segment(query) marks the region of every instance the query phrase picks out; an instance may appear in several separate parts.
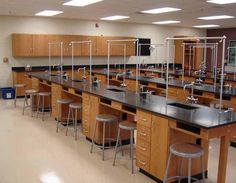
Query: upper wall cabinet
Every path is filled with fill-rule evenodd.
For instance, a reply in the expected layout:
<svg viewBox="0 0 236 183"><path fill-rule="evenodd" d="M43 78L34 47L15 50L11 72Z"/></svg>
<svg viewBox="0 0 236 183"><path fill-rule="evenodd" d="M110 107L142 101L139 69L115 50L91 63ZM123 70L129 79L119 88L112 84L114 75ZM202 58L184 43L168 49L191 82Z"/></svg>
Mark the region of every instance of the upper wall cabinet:
<svg viewBox="0 0 236 183"><path fill-rule="evenodd" d="M109 37L99 36L65 35L57 35L35 34L12 34L12 53L14 57L45 57L49 56L49 43L58 43L63 42L63 49L61 50L60 44L51 44L50 48L51 52L51 56L60 56L62 51L63 56L72 56L72 47L71 42L87 41L92 40L92 56L107 56L108 50L107 40L134 39L129 37ZM124 49L126 49L126 55L129 56L135 55L135 44L132 42L113 42L111 48L110 54L113 56L124 56ZM85 44L75 43L73 46L73 50L74 56L89 56L90 52L89 44Z"/></svg>

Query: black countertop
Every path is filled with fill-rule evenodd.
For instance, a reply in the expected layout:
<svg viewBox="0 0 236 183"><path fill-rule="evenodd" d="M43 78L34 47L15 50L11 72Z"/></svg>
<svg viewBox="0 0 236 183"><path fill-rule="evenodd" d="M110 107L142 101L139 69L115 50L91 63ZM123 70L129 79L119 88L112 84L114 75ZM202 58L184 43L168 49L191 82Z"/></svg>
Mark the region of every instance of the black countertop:
<svg viewBox="0 0 236 183"><path fill-rule="evenodd" d="M194 87L194 91L200 91L214 93L219 95L220 93L220 88L219 86L213 87L215 86L207 84L203 84L201 85L195 85ZM166 80L162 78L150 77L141 76L137 79L141 82L148 82L153 83L164 86L166 85ZM189 84L190 82L172 79L170 80L169 81L169 86L180 87L178 88L183 88L185 84ZM228 97L235 96L236 96L236 90L235 88L231 88L226 90L224 88L223 95L226 96L230 96ZM93 71L94 74L98 74L107 75L104 71ZM125 76L126 79L130 79L134 80L137 78L134 76L127 76L129 75ZM113 72L110 72L111 77L117 75Z"/></svg>
<svg viewBox="0 0 236 183"><path fill-rule="evenodd" d="M151 96L144 100L138 95L134 92L124 89L123 88L124 92L116 92L107 90L107 86L103 86L95 87L86 82L77 83L71 81L71 79L66 81L57 76L51 76L44 74L30 73L29 75L36 78L61 85L64 87L72 88L76 90L82 92L86 92L110 100L119 102L127 106L140 109L154 113L177 121L194 127L207 129L214 128L221 126L232 124L236 122L236 114L230 115L228 113L224 113L220 114L216 109L198 105L191 105L199 108L193 110L189 110L181 108L168 105L166 104L175 102L177 101L172 100L166 101L166 98L157 96ZM111 86L109 87L113 88L120 89L119 87Z"/></svg>

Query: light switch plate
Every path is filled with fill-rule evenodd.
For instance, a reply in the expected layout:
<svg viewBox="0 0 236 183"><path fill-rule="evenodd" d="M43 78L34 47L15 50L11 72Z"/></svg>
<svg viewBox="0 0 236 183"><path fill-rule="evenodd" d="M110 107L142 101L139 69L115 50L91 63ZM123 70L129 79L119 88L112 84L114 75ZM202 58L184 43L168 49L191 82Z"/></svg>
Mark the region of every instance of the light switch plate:
<svg viewBox="0 0 236 183"><path fill-rule="evenodd" d="M3 60L4 63L8 63L8 61L9 61L7 57L4 57Z"/></svg>

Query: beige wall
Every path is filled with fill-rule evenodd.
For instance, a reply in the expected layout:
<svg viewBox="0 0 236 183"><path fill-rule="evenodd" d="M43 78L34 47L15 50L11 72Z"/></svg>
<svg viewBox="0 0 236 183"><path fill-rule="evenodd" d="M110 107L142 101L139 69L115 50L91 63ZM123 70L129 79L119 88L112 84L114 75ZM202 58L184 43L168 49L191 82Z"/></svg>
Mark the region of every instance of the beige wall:
<svg viewBox="0 0 236 183"><path fill-rule="evenodd" d="M131 36L143 38L151 38L153 43L164 43L166 37L170 37L178 35L193 36L205 36L206 32L203 30L192 29L186 28L166 27L162 27L154 25L134 24L119 23L109 22L99 22L99 28L95 28L95 23L97 22L66 19L48 18L28 17L0 16L0 83L0 87L11 86L12 82L11 71L11 67L24 66L28 64L35 66L40 66L48 64L48 58L13 58L11 50L11 34L14 33L56 34L70 34L93 35L116 36ZM161 59L164 58L163 51L158 50L160 53L155 52L152 57L146 57L142 58L142 61L147 62L158 62L152 59L155 58L158 53L159 63ZM93 58L93 62L97 64L106 64L107 60L106 57ZM88 64L88 58L85 57L76 59L77 64ZM122 61L122 58L116 58L112 58L112 62L118 63ZM3 63L3 57L9 57L9 63ZM70 64L70 58L65 58L64 60L65 64ZM127 63L135 63L135 58L130 58ZM53 59L54 63L58 62L58 59Z"/></svg>

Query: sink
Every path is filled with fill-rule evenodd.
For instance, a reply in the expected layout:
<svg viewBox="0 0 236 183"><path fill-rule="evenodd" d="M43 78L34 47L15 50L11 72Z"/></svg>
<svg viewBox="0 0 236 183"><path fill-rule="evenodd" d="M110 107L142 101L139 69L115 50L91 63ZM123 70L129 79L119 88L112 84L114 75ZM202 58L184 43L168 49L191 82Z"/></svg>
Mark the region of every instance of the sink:
<svg viewBox="0 0 236 183"><path fill-rule="evenodd" d="M71 80L74 82L83 82L83 80Z"/></svg>
<svg viewBox="0 0 236 183"><path fill-rule="evenodd" d="M141 78L148 79L154 78L154 76L141 76Z"/></svg>
<svg viewBox="0 0 236 183"><path fill-rule="evenodd" d="M175 107L182 108L187 110L191 110L198 109L198 107L196 107L192 106L179 103L169 103L166 105L174 106Z"/></svg>
<svg viewBox="0 0 236 183"><path fill-rule="evenodd" d="M57 74L47 74L50 76L60 76Z"/></svg>
<svg viewBox="0 0 236 183"><path fill-rule="evenodd" d="M124 90L112 88L108 88L110 89L106 89L114 92L126 92Z"/></svg>
<svg viewBox="0 0 236 183"><path fill-rule="evenodd" d="M116 71L112 71L112 72L109 73L111 74L116 74L120 73Z"/></svg>

